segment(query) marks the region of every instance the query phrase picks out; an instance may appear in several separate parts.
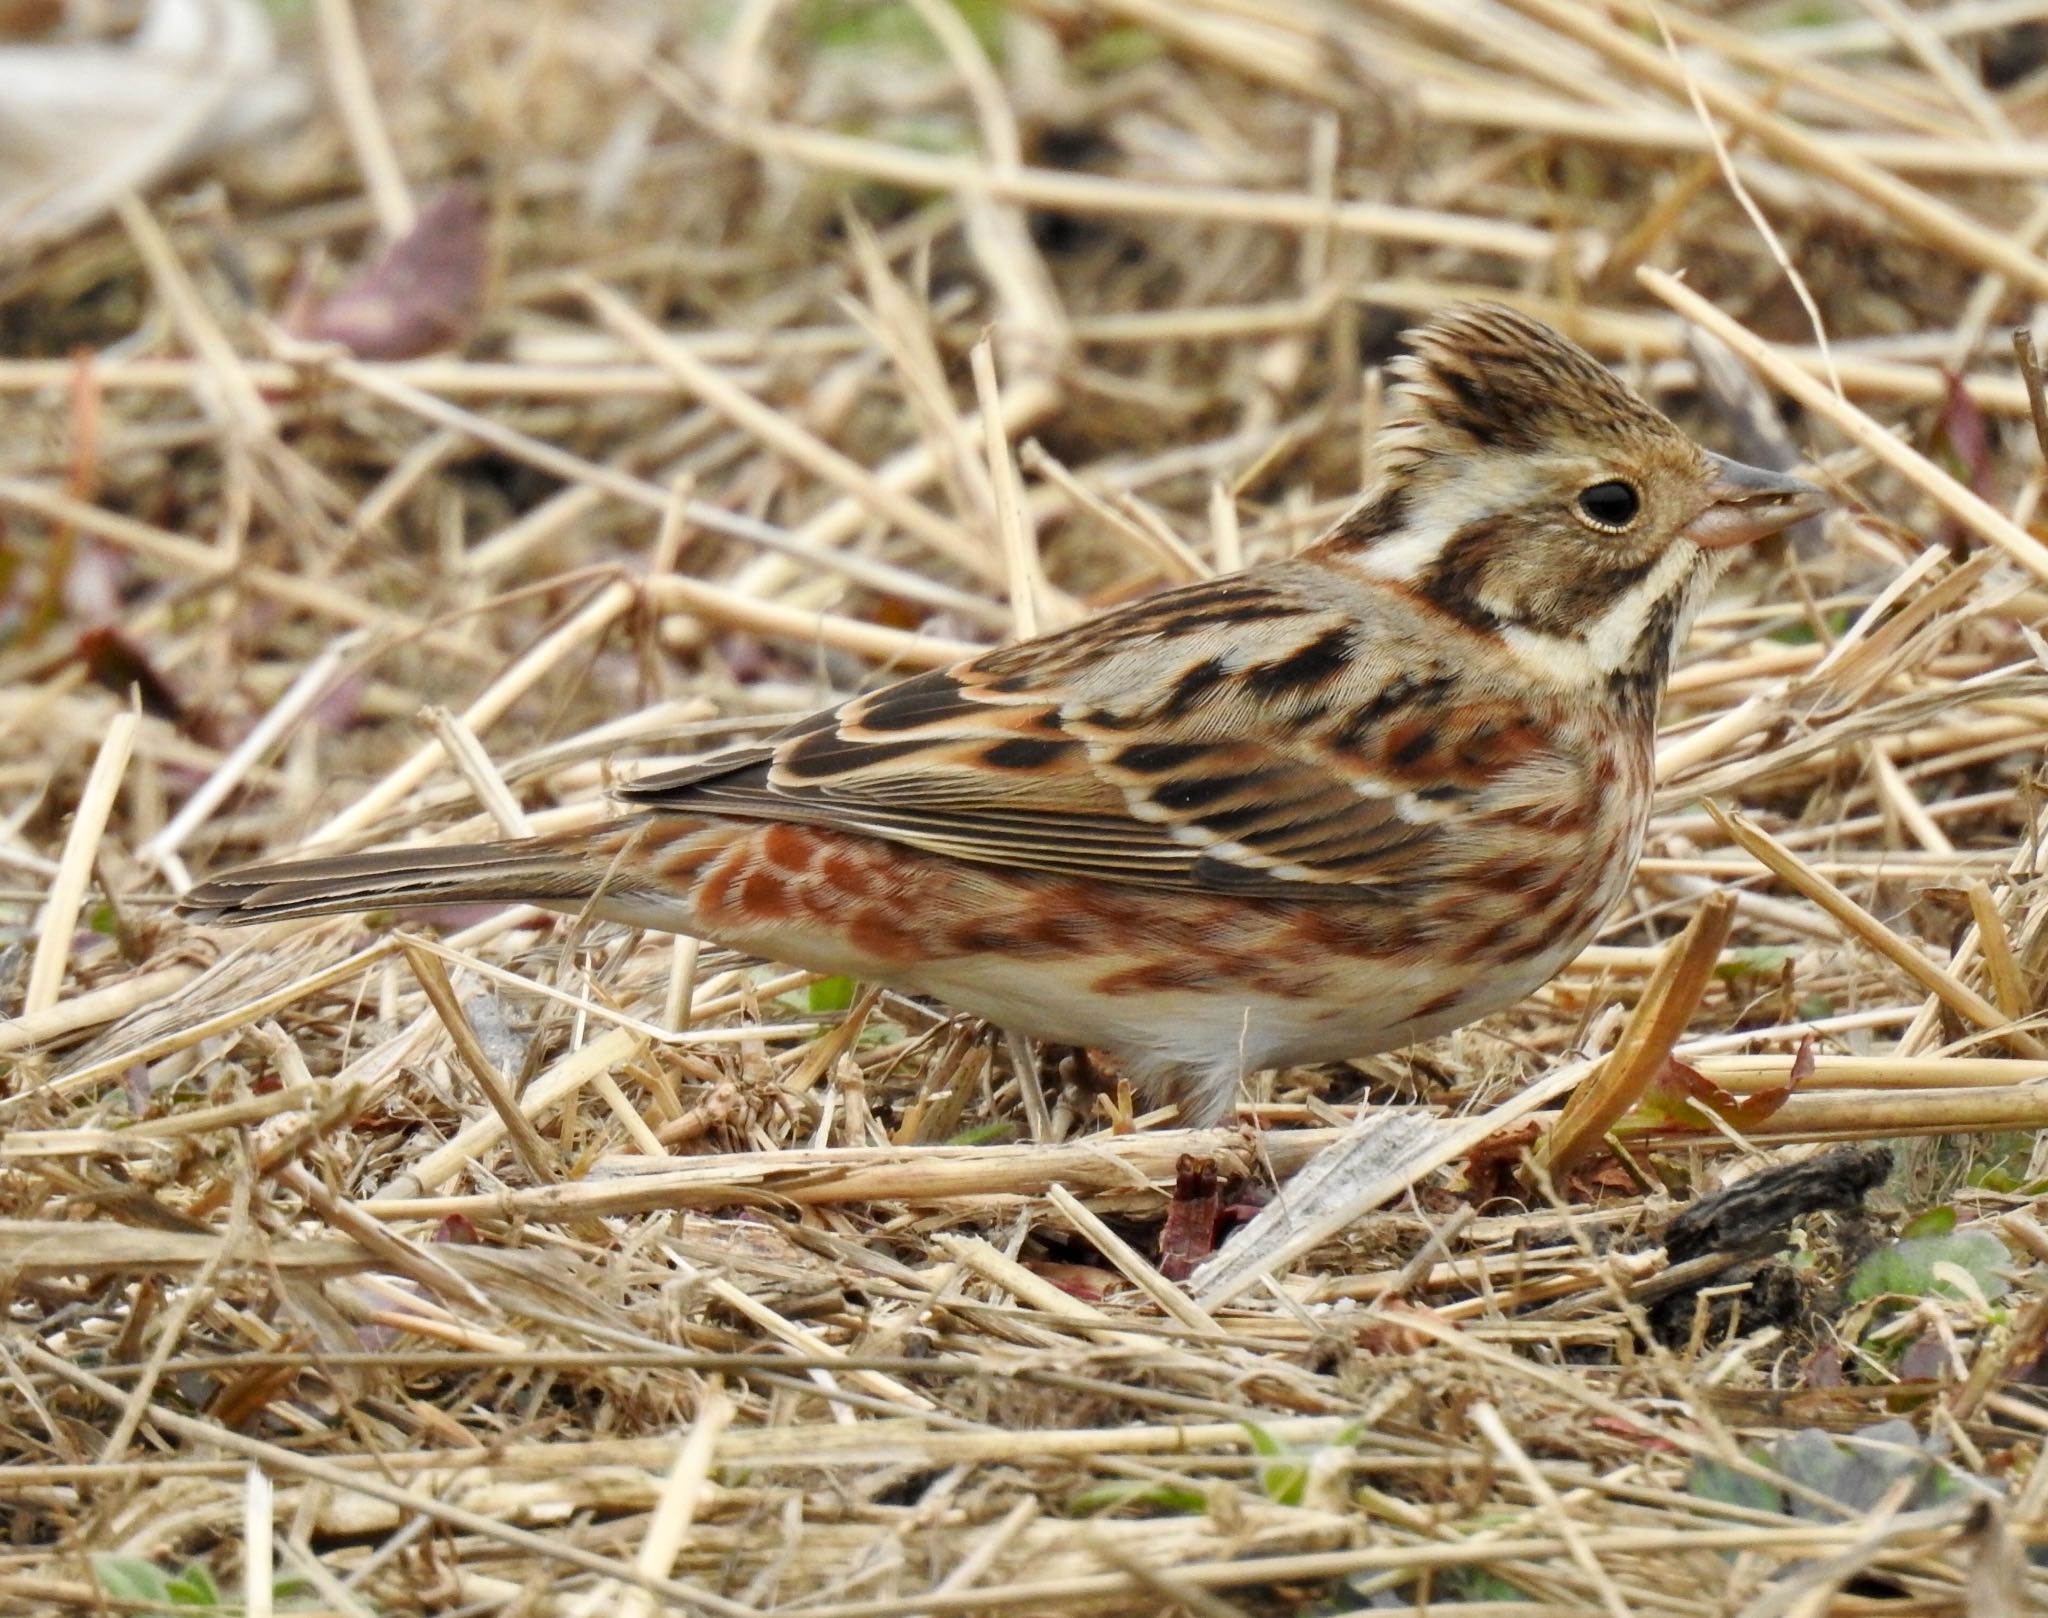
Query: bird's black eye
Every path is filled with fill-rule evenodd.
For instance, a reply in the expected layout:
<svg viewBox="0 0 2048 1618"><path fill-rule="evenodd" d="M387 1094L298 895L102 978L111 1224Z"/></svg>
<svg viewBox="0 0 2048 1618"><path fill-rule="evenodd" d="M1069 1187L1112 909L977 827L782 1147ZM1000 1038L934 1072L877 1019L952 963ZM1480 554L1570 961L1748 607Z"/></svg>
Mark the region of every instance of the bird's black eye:
<svg viewBox="0 0 2048 1618"><path fill-rule="evenodd" d="M1634 486L1622 480L1606 480L1587 487L1577 496L1577 507L1584 519L1599 529L1616 532L1624 530L1633 523L1640 511L1640 497Z"/></svg>

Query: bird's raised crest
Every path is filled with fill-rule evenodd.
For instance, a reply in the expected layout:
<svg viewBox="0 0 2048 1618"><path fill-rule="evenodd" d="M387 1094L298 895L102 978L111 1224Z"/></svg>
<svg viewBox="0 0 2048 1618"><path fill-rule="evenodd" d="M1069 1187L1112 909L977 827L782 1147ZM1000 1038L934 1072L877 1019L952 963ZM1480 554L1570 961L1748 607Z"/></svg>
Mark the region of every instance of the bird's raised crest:
<svg viewBox="0 0 2048 1618"><path fill-rule="evenodd" d="M1452 454L1479 452L1538 453L1556 441L1621 440L1680 435L1678 428L1584 350L1536 318L1499 303L1479 302L1458 305L1408 334L1409 350L1390 366L1399 384L1383 450L1396 459L1427 453Z"/></svg>

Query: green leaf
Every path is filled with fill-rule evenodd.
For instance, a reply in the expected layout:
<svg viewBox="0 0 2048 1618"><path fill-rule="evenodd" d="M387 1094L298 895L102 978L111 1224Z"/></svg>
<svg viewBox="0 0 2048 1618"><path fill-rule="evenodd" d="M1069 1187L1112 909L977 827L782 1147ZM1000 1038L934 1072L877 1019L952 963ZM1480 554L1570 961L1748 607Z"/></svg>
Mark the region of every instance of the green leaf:
<svg viewBox="0 0 2048 1618"><path fill-rule="evenodd" d="M1289 1453L1286 1447L1269 1432L1257 1423L1249 1420L1239 1423L1245 1428L1255 1453L1266 1458L1283 1458Z"/></svg>
<svg viewBox="0 0 2048 1618"><path fill-rule="evenodd" d="M1446 1583L1450 1591L1459 1598L1459 1606L1468 1603L1533 1603L1537 1598L1499 1575L1482 1568L1460 1568L1447 1570Z"/></svg>
<svg viewBox="0 0 2048 1618"><path fill-rule="evenodd" d="M1806 1428L1777 1441L1776 1466L1786 1478L1858 1514L1867 1513L1903 1478L1913 1481L1904 1509L1917 1511L1963 1491L1963 1483L1951 1467L1928 1452L1909 1422L1893 1419L1841 1437ZM1793 1498L1790 1514L1818 1521L1836 1521L1836 1514Z"/></svg>
<svg viewBox="0 0 2048 1618"><path fill-rule="evenodd" d="M932 60L943 59L943 49L911 7L896 0L862 3L857 0L814 0L802 12L806 35L817 48L850 52L912 54ZM1002 60L1004 0L953 0L952 4L984 50L996 63Z"/></svg>
<svg viewBox="0 0 2048 1618"><path fill-rule="evenodd" d="M969 1146L1005 1142L1011 1138L1013 1132L1012 1125L1008 1121L996 1120L970 1126L949 1139L945 1144L956 1146Z"/></svg>
<svg viewBox="0 0 2048 1618"><path fill-rule="evenodd" d="M807 992L807 1007L812 1014L841 1012L850 1008L855 997L856 989L855 980L847 976L835 976L820 979L809 985Z"/></svg>
<svg viewBox="0 0 2048 1618"><path fill-rule="evenodd" d="M1940 1205L1926 1210L1909 1221L1902 1230L1902 1238L1913 1239L1947 1235L1955 1229L1957 1222L1957 1212L1952 1206Z"/></svg>
<svg viewBox="0 0 2048 1618"><path fill-rule="evenodd" d="M1291 1507L1299 1506L1305 1497L1309 1473L1309 1464L1299 1457L1274 1460L1262 1459L1255 1462L1254 1473L1262 1492L1273 1503Z"/></svg>
<svg viewBox="0 0 2048 1618"><path fill-rule="evenodd" d="M1091 1516L1126 1507L1144 1507L1179 1515L1198 1515L1206 1512L1208 1502L1203 1492L1189 1486L1167 1482L1146 1483L1139 1480L1116 1480L1089 1487L1078 1492L1068 1503L1068 1514L1075 1516Z"/></svg>
<svg viewBox="0 0 2048 1618"><path fill-rule="evenodd" d="M1257 1423L1248 1420L1241 1422L1247 1433L1256 1456L1254 1475L1263 1493L1274 1503L1297 1507L1305 1496L1309 1470L1306 1460Z"/></svg>
<svg viewBox="0 0 2048 1618"><path fill-rule="evenodd" d="M1790 956L1790 951L1773 945L1731 950L1715 965L1713 974L1717 979L1730 982L1753 976L1777 976Z"/></svg>
<svg viewBox="0 0 2048 1618"><path fill-rule="evenodd" d="M1964 1163L1966 1184L1973 1188L2027 1196L2037 1194L2024 1189L2024 1179L2037 1140L2032 1131L2011 1131L1970 1138Z"/></svg>
<svg viewBox="0 0 2048 1618"><path fill-rule="evenodd" d="M1797 1487L1791 1494L1707 1457L1694 1461L1686 1485L1694 1496L1727 1504L1821 1522L1838 1522L1840 1514L1807 1496L1818 1496L1854 1514L1866 1514L1902 1479L1912 1484L1904 1509L1919 1510L1968 1492L1965 1476L1933 1454L1907 1421L1895 1419L1840 1436L1809 1427L1781 1436L1766 1450L1750 1449L1749 1457Z"/></svg>
<svg viewBox="0 0 2048 1618"><path fill-rule="evenodd" d="M188 1563L167 1585L167 1592L174 1605L193 1607L218 1607L223 1605L220 1591L210 1571L201 1563Z"/></svg>
<svg viewBox="0 0 2048 1618"><path fill-rule="evenodd" d="M1796 645L1815 644L1820 637L1813 623L1802 621L1770 631L1767 638L1779 644ZM1823 620L1836 639L1845 634L1854 616L1846 609L1838 608L1823 614Z"/></svg>
<svg viewBox="0 0 2048 1618"><path fill-rule="evenodd" d="M1689 1471L1686 1486L1688 1492L1698 1498L1759 1511L1783 1512L1785 1503L1783 1492L1765 1481L1710 1457L1695 1458ZM1752 1449L1748 1457L1767 1467L1771 1464L1765 1455Z"/></svg>
<svg viewBox="0 0 2048 1618"><path fill-rule="evenodd" d="M105 1594L115 1599L140 1603L168 1603L171 1599L171 1578L152 1562L141 1558L97 1552L89 1558L94 1580Z"/></svg>
<svg viewBox="0 0 2048 1618"><path fill-rule="evenodd" d="M1921 1298L1939 1295L1957 1299L1964 1295L1956 1286L1934 1274L1937 1264L1954 1264L1971 1275L1987 1300L2003 1296L2010 1284L2000 1272L2012 1261L2002 1241L1990 1231L1975 1228L1898 1240L1868 1255L1849 1282L1848 1300L1859 1303L1886 1296Z"/></svg>
<svg viewBox="0 0 2048 1618"><path fill-rule="evenodd" d="M953 4L992 61L1000 63L1003 58L1004 37L1003 30L1006 0L953 0Z"/></svg>
<svg viewBox="0 0 2048 1618"><path fill-rule="evenodd" d="M1153 31L1138 26L1125 26L1107 29L1073 51L1068 58L1068 65L1074 72L1086 76L1105 76L1137 67L1157 59L1164 54L1164 41Z"/></svg>

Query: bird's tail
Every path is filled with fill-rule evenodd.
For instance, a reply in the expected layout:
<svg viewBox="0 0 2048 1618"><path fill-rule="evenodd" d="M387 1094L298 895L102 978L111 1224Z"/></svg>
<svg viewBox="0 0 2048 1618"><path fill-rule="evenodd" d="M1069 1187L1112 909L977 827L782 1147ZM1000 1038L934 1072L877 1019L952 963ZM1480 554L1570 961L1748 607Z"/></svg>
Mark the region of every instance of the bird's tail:
<svg viewBox="0 0 2048 1618"><path fill-rule="evenodd" d="M256 865L225 873L193 887L181 900L178 908L195 919L235 925L363 911L460 903L530 903L573 911L612 887L613 861L587 831L507 842L385 850Z"/></svg>

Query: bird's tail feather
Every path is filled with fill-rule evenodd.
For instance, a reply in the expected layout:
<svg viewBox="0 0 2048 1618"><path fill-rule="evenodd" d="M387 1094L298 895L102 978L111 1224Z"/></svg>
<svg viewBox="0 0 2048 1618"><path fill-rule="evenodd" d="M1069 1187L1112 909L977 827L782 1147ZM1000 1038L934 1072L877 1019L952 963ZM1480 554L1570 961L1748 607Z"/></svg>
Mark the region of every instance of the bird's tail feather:
<svg viewBox="0 0 2048 1618"><path fill-rule="evenodd" d="M578 907L606 888L610 861L591 857L586 834L505 842L384 850L257 865L222 874L192 888L178 907L196 919L234 925L362 911L459 903L534 903L557 909Z"/></svg>

